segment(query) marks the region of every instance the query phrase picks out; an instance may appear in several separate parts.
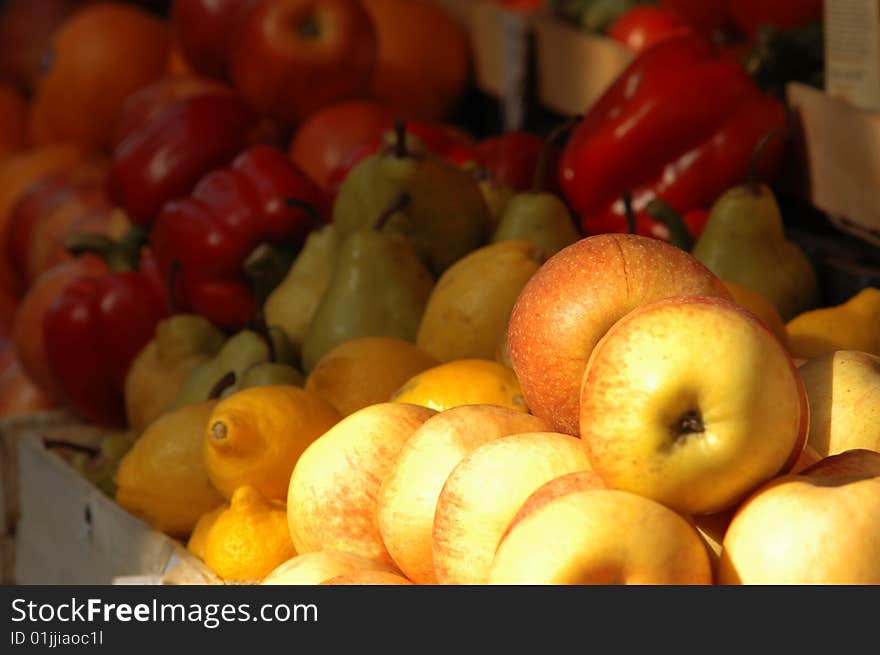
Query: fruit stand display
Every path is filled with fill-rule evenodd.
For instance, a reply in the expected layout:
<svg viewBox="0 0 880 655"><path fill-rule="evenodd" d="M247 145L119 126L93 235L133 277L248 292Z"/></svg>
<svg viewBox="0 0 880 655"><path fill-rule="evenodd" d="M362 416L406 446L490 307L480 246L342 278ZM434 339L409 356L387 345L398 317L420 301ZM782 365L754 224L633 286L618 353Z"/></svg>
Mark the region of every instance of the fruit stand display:
<svg viewBox="0 0 880 655"><path fill-rule="evenodd" d="M873 199L880 186L880 113L824 91L822 2L761 3L744 0L166 0L9 0L0 14L0 464L2 472L2 582L31 584L880 584L880 222Z"/></svg>

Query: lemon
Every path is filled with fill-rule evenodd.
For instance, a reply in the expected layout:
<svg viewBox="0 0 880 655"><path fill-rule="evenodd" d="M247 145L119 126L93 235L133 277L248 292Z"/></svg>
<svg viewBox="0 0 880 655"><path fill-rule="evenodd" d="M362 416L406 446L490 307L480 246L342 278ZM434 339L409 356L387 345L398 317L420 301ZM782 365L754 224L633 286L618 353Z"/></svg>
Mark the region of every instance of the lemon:
<svg viewBox="0 0 880 655"><path fill-rule="evenodd" d="M209 478L226 499L240 486L251 485L267 498L281 500L286 498L290 475L300 455L315 440L342 418L338 411L329 403L312 392L290 385L271 385L241 390L217 402L209 419L204 434L204 455Z"/></svg>
<svg viewBox="0 0 880 655"><path fill-rule="evenodd" d="M520 385L513 370L496 361L481 359L462 359L441 364L416 375L406 382L391 398L392 402L409 403L423 406L439 411L462 405L477 404L497 405L524 412L529 411L524 399Z"/></svg>
<svg viewBox="0 0 880 655"><path fill-rule="evenodd" d="M183 538L189 536L200 516L220 504L224 499L210 481L204 460L202 445L204 430L217 401L205 401L163 414L150 425L121 460L116 475L116 500L119 505L155 528L172 536Z"/></svg>
<svg viewBox="0 0 880 655"><path fill-rule="evenodd" d="M204 539L204 561L219 577L227 581L259 581L284 562L297 555L287 527L286 507L284 503L268 500L254 486L246 485L235 489L229 504L216 518L207 530Z"/></svg>

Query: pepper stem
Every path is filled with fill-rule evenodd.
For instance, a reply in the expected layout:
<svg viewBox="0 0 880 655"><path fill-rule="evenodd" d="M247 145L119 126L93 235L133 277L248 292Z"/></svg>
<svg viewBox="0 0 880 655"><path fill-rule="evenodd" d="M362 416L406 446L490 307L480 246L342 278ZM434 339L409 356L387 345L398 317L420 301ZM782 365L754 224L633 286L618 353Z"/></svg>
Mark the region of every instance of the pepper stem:
<svg viewBox="0 0 880 655"><path fill-rule="evenodd" d="M583 119L583 115L578 114L568 119L552 130L546 138L538 159L535 170L535 175L531 190L532 193L540 193L546 191L547 187L547 179L548 175L547 170L551 159L550 155L554 146L559 138L573 130Z"/></svg>
<svg viewBox="0 0 880 655"><path fill-rule="evenodd" d="M693 236L691 235L685 222L680 214L673 209L670 205L658 198L655 198L649 202L645 209L646 213L653 219L665 225L669 231L670 237L670 242L683 250L688 252L692 249L694 242Z"/></svg>
<svg viewBox="0 0 880 655"><path fill-rule="evenodd" d="M67 251L76 256L88 253L97 255L103 259L114 273L137 271L139 262L140 250L147 241L146 232L140 228L133 228L118 241L104 235L93 233L75 233L68 236L65 240L64 244Z"/></svg>
<svg viewBox="0 0 880 655"><path fill-rule="evenodd" d="M622 196L622 200L629 234L635 234L637 228L636 215L633 206L633 200L631 191L625 191Z"/></svg>

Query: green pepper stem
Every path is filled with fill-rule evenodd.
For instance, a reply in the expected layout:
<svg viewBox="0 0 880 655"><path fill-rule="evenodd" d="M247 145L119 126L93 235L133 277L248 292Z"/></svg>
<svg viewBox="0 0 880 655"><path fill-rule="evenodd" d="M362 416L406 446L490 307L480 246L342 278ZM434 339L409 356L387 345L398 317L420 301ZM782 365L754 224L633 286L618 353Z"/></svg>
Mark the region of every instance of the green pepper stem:
<svg viewBox="0 0 880 655"><path fill-rule="evenodd" d="M104 235L93 233L75 233L68 236L64 243L66 250L76 257L85 254L94 254L102 258L114 273L137 271L141 242L127 235L118 241Z"/></svg>
<svg viewBox="0 0 880 655"><path fill-rule="evenodd" d="M531 193L541 193L546 191L547 187L547 179L548 175L547 171L551 157L551 153L558 139L572 131L583 119L583 115L578 114L568 119L552 130L546 138L542 149L539 155L535 170L535 174L531 189Z"/></svg>
<svg viewBox="0 0 880 655"><path fill-rule="evenodd" d="M629 234L635 234L637 227L635 211L634 212L632 193L629 191L625 191L622 196L622 200Z"/></svg>
<svg viewBox="0 0 880 655"><path fill-rule="evenodd" d="M670 237L670 243L689 253L694 243L693 237L690 233L682 216L669 205L660 199L656 198L649 202L645 210L648 215L655 220L665 225L669 231Z"/></svg>

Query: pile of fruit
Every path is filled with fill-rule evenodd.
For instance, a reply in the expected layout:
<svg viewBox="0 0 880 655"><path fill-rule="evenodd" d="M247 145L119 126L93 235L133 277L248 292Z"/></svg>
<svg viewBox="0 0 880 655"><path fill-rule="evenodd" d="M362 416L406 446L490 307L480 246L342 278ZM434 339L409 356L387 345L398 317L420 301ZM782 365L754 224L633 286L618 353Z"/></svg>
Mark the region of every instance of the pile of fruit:
<svg viewBox="0 0 880 655"><path fill-rule="evenodd" d="M601 584L880 583L880 289L865 288L841 305L825 305L813 263L787 235L772 183L785 163L787 108L692 29L646 48L594 106L547 135L516 133L477 137L452 120L469 84L468 36L437 4L413 0L277 0L213 2L174 0L166 14L135 3L7 3L0 30L31 20L29 52L51 53L25 62L0 61L10 102L0 173L0 301L3 305L0 406L5 417L59 406L108 431L100 452L71 461L122 507L178 541L228 584Z"/></svg>

